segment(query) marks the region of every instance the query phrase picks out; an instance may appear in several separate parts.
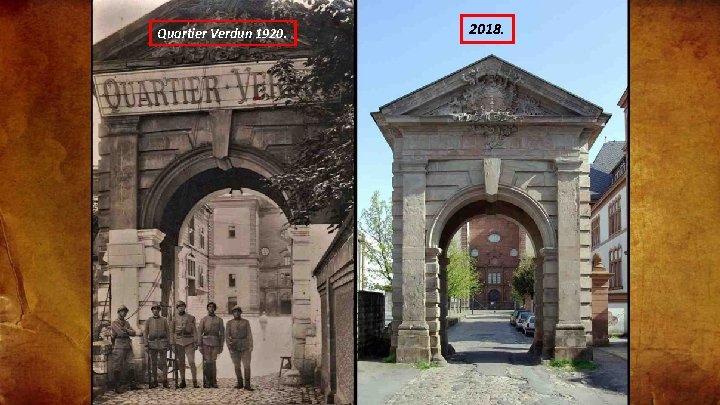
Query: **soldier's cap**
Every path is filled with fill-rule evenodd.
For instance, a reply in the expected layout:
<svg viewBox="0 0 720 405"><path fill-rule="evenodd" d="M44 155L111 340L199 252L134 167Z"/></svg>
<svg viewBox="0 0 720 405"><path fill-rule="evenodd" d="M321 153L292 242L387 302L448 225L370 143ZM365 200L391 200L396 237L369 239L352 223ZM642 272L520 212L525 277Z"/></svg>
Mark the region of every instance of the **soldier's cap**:
<svg viewBox="0 0 720 405"><path fill-rule="evenodd" d="M176 304L176 308L182 306L186 306L186 303L185 302L180 300Z"/></svg>
<svg viewBox="0 0 720 405"><path fill-rule="evenodd" d="M239 311L241 313L243 312L240 306L238 305L237 305L233 307L231 312Z"/></svg>
<svg viewBox="0 0 720 405"><path fill-rule="evenodd" d="M128 308L124 305L122 305L118 308L117 312L120 313L118 312L125 310L123 311L129 312Z"/></svg>
<svg viewBox="0 0 720 405"><path fill-rule="evenodd" d="M161 310L162 310L162 306L161 303L157 302L154 302L151 307L151 310L157 308Z"/></svg>
<svg viewBox="0 0 720 405"><path fill-rule="evenodd" d="M215 309L217 309L217 305L213 302L209 302L206 307L206 309L210 309L208 308L212 305Z"/></svg>

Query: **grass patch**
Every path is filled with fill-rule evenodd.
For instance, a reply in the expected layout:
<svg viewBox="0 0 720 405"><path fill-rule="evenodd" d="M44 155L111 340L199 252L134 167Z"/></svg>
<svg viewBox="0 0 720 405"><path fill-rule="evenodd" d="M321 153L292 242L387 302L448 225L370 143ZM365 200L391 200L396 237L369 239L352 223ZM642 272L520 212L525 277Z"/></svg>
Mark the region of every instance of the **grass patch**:
<svg viewBox="0 0 720 405"><path fill-rule="evenodd" d="M586 360L553 360L549 363L551 367L573 371L586 371L593 370L597 368L597 366L594 362Z"/></svg>
<svg viewBox="0 0 720 405"><path fill-rule="evenodd" d="M381 361L384 363L396 363L396 355L397 354L393 353L388 356L382 359Z"/></svg>
<svg viewBox="0 0 720 405"><path fill-rule="evenodd" d="M439 365L431 362L425 362L421 361L414 364L417 369L424 370L426 370L432 368L439 367Z"/></svg>

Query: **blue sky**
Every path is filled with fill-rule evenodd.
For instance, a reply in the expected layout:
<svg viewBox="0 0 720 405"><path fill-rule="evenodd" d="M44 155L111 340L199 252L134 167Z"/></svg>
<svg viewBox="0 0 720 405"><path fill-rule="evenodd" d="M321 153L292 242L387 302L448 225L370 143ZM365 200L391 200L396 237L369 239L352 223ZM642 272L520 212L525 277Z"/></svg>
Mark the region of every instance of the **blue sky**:
<svg viewBox="0 0 720 405"><path fill-rule="evenodd" d="M624 116L617 103L627 86L627 1L595 2L581 2L569 0L513 1L440 2L436 0L402 0L385 2L366 0L357 2L358 14L358 213L368 206L373 191L378 190L383 198L389 199L391 194L391 151L369 114L389 102L488 55L493 54L597 105L613 115L590 152L591 161L605 140L624 140ZM460 13L516 13L516 45L459 45L459 17Z"/></svg>

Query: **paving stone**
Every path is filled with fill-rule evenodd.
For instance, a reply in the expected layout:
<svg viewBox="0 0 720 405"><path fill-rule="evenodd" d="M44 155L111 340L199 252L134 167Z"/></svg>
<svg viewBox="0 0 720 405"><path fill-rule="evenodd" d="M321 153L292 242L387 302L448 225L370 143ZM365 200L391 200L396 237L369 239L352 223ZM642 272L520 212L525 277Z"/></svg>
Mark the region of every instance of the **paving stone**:
<svg viewBox="0 0 720 405"><path fill-rule="evenodd" d="M255 391L248 391L233 388L236 383L235 379L218 379L218 389L189 387L184 389L164 388L143 389L117 394L111 391L95 399L94 404L113 405L156 404L180 404L187 405L200 404L204 405L225 404L269 404L273 405L306 404L323 404L322 395L320 388L308 385L295 387L280 385L276 374L252 378L251 382Z"/></svg>

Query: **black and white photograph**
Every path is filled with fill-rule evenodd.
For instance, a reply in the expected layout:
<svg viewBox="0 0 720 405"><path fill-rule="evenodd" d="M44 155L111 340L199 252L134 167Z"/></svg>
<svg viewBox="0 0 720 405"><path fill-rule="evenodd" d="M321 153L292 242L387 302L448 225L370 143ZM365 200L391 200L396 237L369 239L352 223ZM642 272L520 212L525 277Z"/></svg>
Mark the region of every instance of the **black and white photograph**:
<svg viewBox="0 0 720 405"><path fill-rule="evenodd" d="M343 1L302 2L261 0L151 1L127 0L95 0L93 6L93 243L92 360L93 402L100 404L224 404L237 403L282 404L354 403L354 108L355 94L354 3ZM189 33L212 29L210 21L233 19L243 32L255 32L258 21L295 20L297 31L285 30L285 42L295 46L149 46L149 33L167 29L164 20L174 20L172 28ZM256 39L266 45L272 40ZM168 43L182 44L183 38Z"/></svg>

